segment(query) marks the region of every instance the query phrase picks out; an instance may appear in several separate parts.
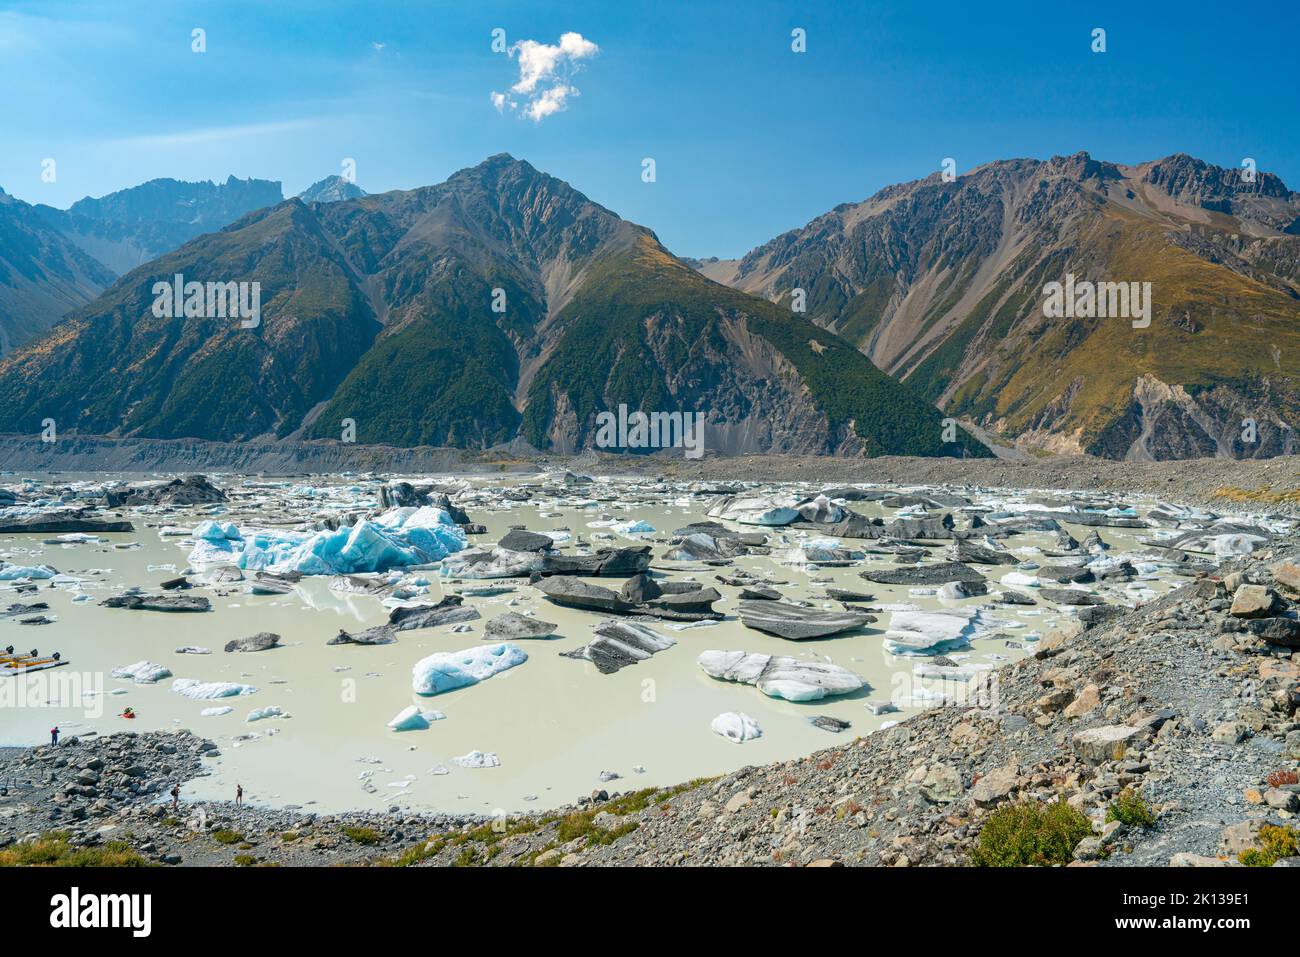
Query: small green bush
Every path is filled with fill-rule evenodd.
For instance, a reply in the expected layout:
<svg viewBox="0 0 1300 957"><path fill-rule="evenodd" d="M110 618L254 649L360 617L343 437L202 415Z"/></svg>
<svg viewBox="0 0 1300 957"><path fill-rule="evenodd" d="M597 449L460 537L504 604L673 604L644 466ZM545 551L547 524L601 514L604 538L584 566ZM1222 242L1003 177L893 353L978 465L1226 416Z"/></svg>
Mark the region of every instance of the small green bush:
<svg viewBox="0 0 1300 957"><path fill-rule="evenodd" d="M1128 826L1152 827L1157 819L1150 807L1133 788L1125 788L1107 807L1106 822L1119 822Z"/></svg>
<svg viewBox="0 0 1300 957"><path fill-rule="evenodd" d="M992 813L981 829L977 846L971 856L971 862L977 866L990 867L1042 866L1069 863L1079 842L1091 833L1091 824L1081 812L1063 802L1044 804L1026 801L1007 805Z"/></svg>
<svg viewBox="0 0 1300 957"><path fill-rule="evenodd" d="M246 867L255 866L257 863L257 859L255 856L248 854L240 854L235 856L234 862L237 866Z"/></svg>
<svg viewBox="0 0 1300 957"><path fill-rule="evenodd" d="M220 829L212 832L213 838L219 843L227 845L239 843L243 843L245 839L243 835L235 831L227 829Z"/></svg>
<svg viewBox="0 0 1300 957"><path fill-rule="evenodd" d="M1252 848L1242 851L1238 857L1240 863L1246 866L1259 867L1270 867L1280 859L1300 855L1297 838L1300 832L1293 828L1273 825L1266 825L1261 828L1259 836L1262 848L1258 849Z"/></svg>
<svg viewBox="0 0 1300 957"><path fill-rule="evenodd" d="M378 831L371 827L349 825L343 828L344 833L349 839L355 843L370 845L376 844L380 841L381 837Z"/></svg>

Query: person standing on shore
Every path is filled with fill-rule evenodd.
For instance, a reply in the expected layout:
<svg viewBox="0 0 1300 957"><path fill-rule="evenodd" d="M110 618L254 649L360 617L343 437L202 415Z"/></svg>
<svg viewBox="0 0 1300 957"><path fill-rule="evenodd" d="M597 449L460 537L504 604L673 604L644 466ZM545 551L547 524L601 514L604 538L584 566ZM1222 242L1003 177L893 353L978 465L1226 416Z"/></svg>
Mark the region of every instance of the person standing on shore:
<svg viewBox="0 0 1300 957"><path fill-rule="evenodd" d="M51 740L51 746L58 746L58 738L61 731L57 725L50 730Z"/></svg>
<svg viewBox="0 0 1300 957"><path fill-rule="evenodd" d="M242 784L237 783L236 794L236 802L237 806L242 806L243 792Z"/></svg>
<svg viewBox="0 0 1300 957"><path fill-rule="evenodd" d="M179 795L179 785L178 783L173 786L170 793L173 799L173 810L174 812L178 811Z"/></svg>

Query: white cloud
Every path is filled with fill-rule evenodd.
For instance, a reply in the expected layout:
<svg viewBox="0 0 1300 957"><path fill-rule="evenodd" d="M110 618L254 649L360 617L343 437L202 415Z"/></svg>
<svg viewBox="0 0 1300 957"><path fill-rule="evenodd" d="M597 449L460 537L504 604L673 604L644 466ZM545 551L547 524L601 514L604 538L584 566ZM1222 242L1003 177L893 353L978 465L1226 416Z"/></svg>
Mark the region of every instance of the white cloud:
<svg viewBox="0 0 1300 957"><path fill-rule="evenodd" d="M592 57L600 51L597 45L574 31L561 35L557 46L530 40L523 40L511 46L507 52L510 57L519 60L519 80L509 88L514 96L493 91L490 102L501 112L509 109L536 122L565 109L569 98L578 96L579 92L569 80L579 68L579 61Z"/></svg>

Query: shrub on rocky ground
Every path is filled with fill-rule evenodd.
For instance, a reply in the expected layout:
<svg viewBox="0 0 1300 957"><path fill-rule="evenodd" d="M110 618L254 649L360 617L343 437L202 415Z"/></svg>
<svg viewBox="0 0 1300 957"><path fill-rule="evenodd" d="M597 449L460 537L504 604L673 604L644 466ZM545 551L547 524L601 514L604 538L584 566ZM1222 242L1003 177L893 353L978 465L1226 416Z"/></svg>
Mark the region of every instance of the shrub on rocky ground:
<svg viewBox="0 0 1300 957"><path fill-rule="evenodd" d="M1069 863L1079 842L1091 833L1091 824L1081 812L1061 801L1045 805L1027 801L1008 805L992 813L981 829L977 845L971 855L971 863L985 867L1045 866Z"/></svg>
<svg viewBox="0 0 1300 957"><path fill-rule="evenodd" d="M1283 826L1265 825L1260 829L1259 836L1260 848L1249 848L1238 854L1240 863L1247 866L1270 867L1280 859L1300 855L1297 842L1300 832L1293 828Z"/></svg>
<svg viewBox="0 0 1300 957"><path fill-rule="evenodd" d="M92 847L77 847L70 844L68 835L64 832L47 832L37 840L15 845L0 851L0 867L39 866L68 867L137 867L152 866L149 861L139 855L125 842L115 841Z"/></svg>
<svg viewBox="0 0 1300 957"><path fill-rule="evenodd" d="M1107 807L1106 822L1118 822L1131 827L1150 827L1155 824L1156 816L1150 807L1133 788L1125 788Z"/></svg>

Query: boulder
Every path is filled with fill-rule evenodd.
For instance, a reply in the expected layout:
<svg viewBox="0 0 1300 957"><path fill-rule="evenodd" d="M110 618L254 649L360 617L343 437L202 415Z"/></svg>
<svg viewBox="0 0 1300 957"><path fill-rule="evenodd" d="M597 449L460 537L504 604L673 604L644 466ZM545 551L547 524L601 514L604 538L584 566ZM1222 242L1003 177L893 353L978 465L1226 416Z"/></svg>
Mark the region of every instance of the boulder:
<svg viewBox="0 0 1300 957"><path fill-rule="evenodd" d="M595 577L619 577L635 575L649 570L651 546L644 545L598 550L594 555L565 555L547 552L542 554L541 574L545 576L556 575Z"/></svg>
<svg viewBox="0 0 1300 957"><path fill-rule="evenodd" d="M521 529L512 529L498 543L499 548L512 552L525 553L549 551L553 549L555 542L550 536Z"/></svg>
<svg viewBox="0 0 1300 957"><path fill-rule="evenodd" d="M992 807L1009 799L1018 786L1019 776L1015 767L1006 767L993 770L979 779L971 789L971 796L975 803L983 807Z"/></svg>
<svg viewBox="0 0 1300 957"><path fill-rule="evenodd" d="M1230 612L1234 617L1249 619L1268 617L1277 604L1277 596L1269 589L1263 585L1241 584L1234 593Z"/></svg>
<svg viewBox="0 0 1300 957"><path fill-rule="evenodd" d="M1077 732L1073 737L1072 743L1073 749L1080 759L1094 766L1109 761L1119 760L1127 752L1128 748L1142 732L1138 728L1126 725L1110 725Z"/></svg>
<svg viewBox="0 0 1300 957"><path fill-rule="evenodd" d="M1252 633L1268 642L1285 648L1300 649L1300 620L1289 617L1270 617L1249 620L1248 627Z"/></svg>
<svg viewBox="0 0 1300 957"><path fill-rule="evenodd" d="M950 804L959 799L965 791L960 773L954 768L945 764L930 765L920 785L920 794L933 804Z"/></svg>
<svg viewBox="0 0 1300 957"><path fill-rule="evenodd" d="M173 595L150 596L144 595L122 595L108 598L99 603L104 607L169 612L206 612L212 609L209 599L201 596Z"/></svg>

